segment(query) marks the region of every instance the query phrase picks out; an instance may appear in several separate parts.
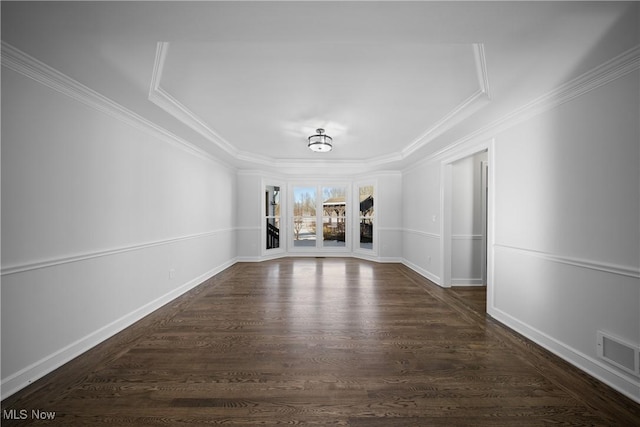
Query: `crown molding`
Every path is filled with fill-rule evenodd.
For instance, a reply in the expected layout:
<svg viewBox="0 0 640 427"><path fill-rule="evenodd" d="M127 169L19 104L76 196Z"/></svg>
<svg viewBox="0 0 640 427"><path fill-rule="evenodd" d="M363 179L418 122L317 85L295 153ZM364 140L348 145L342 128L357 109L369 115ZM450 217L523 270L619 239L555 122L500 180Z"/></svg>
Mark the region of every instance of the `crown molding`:
<svg viewBox="0 0 640 427"><path fill-rule="evenodd" d="M484 128L493 128L501 130L505 127L510 127L516 124L557 106L570 101L617 79L640 68L640 44L571 80L566 83L526 104L486 126ZM483 132L482 128L477 132Z"/></svg>
<svg viewBox="0 0 640 427"><path fill-rule="evenodd" d="M479 87L480 91L490 100L491 99L491 95L489 87L489 82L487 68L486 57L483 43L477 43L473 45L475 62L476 64L476 71L478 79Z"/></svg>
<svg viewBox="0 0 640 427"><path fill-rule="evenodd" d="M337 167L348 169L352 174L364 173L372 169L405 160L426 144L430 142L472 105L476 104L480 98L491 99L483 44L474 44L474 52L480 89L448 114L402 152L359 161L313 161L297 159L274 159L237 150L229 143L220 137L187 109L160 87L160 81L169 46L167 42L160 42L157 49L148 99L176 115L182 115L182 121L190 122L192 126L199 127L198 131L236 160L279 170L292 169L286 173L308 173L310 169L315 173L333 170ZM107 115L115 118L135 128L145 131L166 142L199 157L213 162L226 168L236 170L233 166L137 114L3 41L1 45L1 56L2 66L14 71ZM425 158L420 159L409 167L445 156L464 144L487 138L534 116L587 93L640 68L640 44L632 48L490 123L475 130Z"/></svg>
<svg viewBox="0 0 640 427"><path fill-rule="evenodd" d="M474 58L479 88L444 116L436 122L419 137L401 151L401 158L405 159L459 122L485 104L481 101L490 101L491 97L489 91L489 81L487 72L486 59L484 51L484 44L480 43L475 43L473 47Z"/></svg>
<svg viewBox="0 0 640 427"><path fill-rule="evenodd" d="M429 143L436 137L441 134L466 117L470 112L474 111L472 107L478 105L477 101L487 98L485 92L481 89L475 92L438 121L417 139L401 151L401 158L404 159L409 157L415 152Z"/></svg>
<svg viewBox="0 0 640 427"><path fill-rule="evenodd" d="M440 159L449 155L465 144L471 144L492 138L497 134L524 121L583 95L630 73L640 69L640 45L636 45L626 51L537 98L527 103L496 120L471 132L432 154L408 166L405 170L409 170L421 164Z"/></svg>
<svg viewBox="0 0 640 427"><path fill-rule="evenodd" d="M151 134L161 140L186 151L193 155L230 169L236 169L205 151L130 110L66 75L3 41L1 41L1 65L6 68L31 79L95 110L108 115L134 128Z"/></svg>

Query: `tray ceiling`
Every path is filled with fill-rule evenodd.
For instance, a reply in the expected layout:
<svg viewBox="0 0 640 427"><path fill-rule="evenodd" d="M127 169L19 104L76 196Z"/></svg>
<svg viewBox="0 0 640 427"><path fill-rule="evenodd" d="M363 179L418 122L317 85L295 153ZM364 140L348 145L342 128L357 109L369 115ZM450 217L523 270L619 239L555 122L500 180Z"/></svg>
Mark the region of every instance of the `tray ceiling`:
<svg viewBox="0 0 640 427"><path fill-rule="evenodd" d="M476 98L486 93L478 51L482 46L466 44L321 43L297 43L293 41L281 43L163 43L160 48L161 62L156 75L156 94L171 102L161 104L169 112L218 144L258 158L294 159L319 156L307 150L304 139L321 126L334 139L335 151L319 155L328 158L363 160L388 158L428 142L430 136L459 115L464 115Z"/></svg>
<svg viewBox="0 0 640 427"><path fill-rule="evenodd" d="M271 169L283 172L333 171L336 166L355 172L402 167L453 143L502 118L638 44L638 31L629 33L639 19L637 2L404 2L388 1L182 2L160 1L128 2L47 2L2 2L2 40L193 145L237 167ZM316 154L306 148L306 138L321 126L334 138L334 151Z"/></svg>

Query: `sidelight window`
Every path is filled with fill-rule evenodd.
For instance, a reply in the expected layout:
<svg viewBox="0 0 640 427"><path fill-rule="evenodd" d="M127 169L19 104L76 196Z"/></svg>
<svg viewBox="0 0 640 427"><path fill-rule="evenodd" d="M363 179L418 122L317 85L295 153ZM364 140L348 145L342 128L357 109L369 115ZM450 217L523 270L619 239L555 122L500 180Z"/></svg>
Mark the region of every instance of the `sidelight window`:
<svg viewBox="0 0 640 427"><path fill-rule="evenodd" d="M266 249L275 249L280 248L280 234L281 224L280 217L281 213L280 194L280 186L266 185L265 188L265 214L266 226L265 230L266 236Z"/></svg>
<svg viewBox="0 0 640 427"><path fill-rule="evenodd" d="M374 228L375 214L374 205L374 185L359 186L359 247L362 249L367 249L372 250L374 242Z"/></svg>

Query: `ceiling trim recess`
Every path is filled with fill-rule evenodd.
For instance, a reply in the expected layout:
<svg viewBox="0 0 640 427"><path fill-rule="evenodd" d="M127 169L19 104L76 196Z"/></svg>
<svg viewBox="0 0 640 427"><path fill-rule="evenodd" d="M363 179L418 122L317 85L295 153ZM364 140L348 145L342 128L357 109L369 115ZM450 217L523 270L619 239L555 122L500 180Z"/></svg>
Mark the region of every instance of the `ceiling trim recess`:
<svg viewBox="0 0 640 427"><path fill-rule="evenodd" d="M103 113L134 128L148 133L174 146L182 149L198 157L231 169L235 169L229 164L222 161L206 151L194 145L101 94L48 65L18 49L5 41L1 41L1 65L11 70L89 107L96 111Z"/></svg>
<svg viewBox="0 0 640 427"><path fill-rule="evenodd" d="M160 83L162 76L165 62L168 54L169 46L169 42L158 42L154 64L148 99L155 104L200 134L230 155L237 158L241 153L235 147L219 135L212 129L200 118L166 91L160 87Z"/></svg>
<svg viewBox="0 0 640 427"><path fill-rule="evenodd" d="M484 45L480 43L473 44L474 57L479 87L479 89L434 124L419 137L401 151L402 159L406 158L430 142L436 137L452 127L454 125L470 115L481 104L476 101L489 101L491 98L489 90L489 84L486 63L486 58L484 52Z"/></svg>
<svg viewBox="0 0 640 427"><path fill-rule="evenodd" d="M475 111L487 101L491 100L484 47L483 43L476 43L472 45L479 88L472 94L430 127L417 138L400 151L392 154L356 161L346 161L339 162L333 161L329 164L322 160L304 159L305 170L311 168L318 169L339 163L347 167L362 170L372 167L379 167L403 160L408 157ZM264 166L283 168L297 168L302 160L298 159L285 160L258 155L248 152L239 150L213 130L209 125L169 93L161 87L161 80L169 49L170 42L158 42L157 46L148 99L174 117L238 160Z"/></svg>
<svg viewBox="0 0 640 427"><path fill-rule="evenodd" d="M481 127L411 165L404 170L409 170L428 162L440 159L462 146L487 139L519 123L592 91L630 73L640 70L640 45L636 45L626 51L595 67L539 97L513 110L509 113Z"/></svg>

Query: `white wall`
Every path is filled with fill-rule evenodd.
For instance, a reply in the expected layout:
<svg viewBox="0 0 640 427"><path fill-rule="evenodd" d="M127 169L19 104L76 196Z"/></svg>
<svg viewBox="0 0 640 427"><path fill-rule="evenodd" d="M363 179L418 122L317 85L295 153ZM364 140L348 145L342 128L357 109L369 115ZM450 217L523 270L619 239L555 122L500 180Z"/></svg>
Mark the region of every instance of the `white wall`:
<svg viewBox="0 0 640 427"><path fill-rule="evenodd" d="M640 378L627 374L600 361L597 357L596 335L598 330L612 334L640 347L640 282L639 278L640 250L640 183L639 80L637 70L516 126L496 136L493 163L495 186L495 233L493 299L487 303L490 314L640 401Z"/></svg>
<svg viewBox="0 0 640 427"><path fill-rule="evenodd" d="M384 173L371 174L368 178L369 182L374 182L377 187L376 192L377 197L374 202L375 204L375 219L378 229L377 260L387 262L398 262L401 260L403 232L402 231L402 216L400 212L402 205L402 175L398 172L388 172Z"/></svg>
<svg viewBox="0 0 640 427"><path fill-rule="evenodd" d="M440 218L440 194L441 188L440 163L436 161L420 163L403 173L402 190L403 243L402 252L403 263L436 283L441 284L441 241Z"/></svg>
<svg viewBox="0 0 640 427"><path fill-rule="evenodd" d="M261 259L262 250L261 246L262 238L262 220L263 216L262 193L264 190L262 180L264 174L259 172L245 171L240 171L238 175L237 216L237 227L238 225L237 237L238 258L242 261L256 261Z"/></svg>
<svg viewBox="0 0 640 427"><path fill-rule="evenodd" d="M2 391L4 397L50 371L235 262L236 172L178 142L169 141L156 130L97 96L76 93L72 82L66 95L4 67L2 77ZM103 107L109 114L97 110Z"/></svg>

